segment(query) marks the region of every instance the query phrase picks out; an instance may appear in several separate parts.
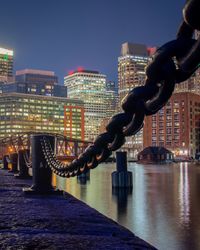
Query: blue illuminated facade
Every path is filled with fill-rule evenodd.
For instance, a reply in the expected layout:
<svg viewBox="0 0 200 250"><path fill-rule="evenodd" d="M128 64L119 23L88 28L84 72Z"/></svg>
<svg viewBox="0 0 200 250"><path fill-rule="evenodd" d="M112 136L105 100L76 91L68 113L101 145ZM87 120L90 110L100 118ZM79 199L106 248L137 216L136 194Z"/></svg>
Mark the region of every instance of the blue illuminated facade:
<svg viewBox="0 0 200 250"><path fill-rule="evenodd" d="M0 83L0 93L10 93L14 92L18 93L31 94L48 96L63 97L67 97L67 87L62 85L58 85L58 78L55 74L54 72L41 70L36 70L24 69L26 70L17 71L16 73L15 82L9 83Z"/></svg>

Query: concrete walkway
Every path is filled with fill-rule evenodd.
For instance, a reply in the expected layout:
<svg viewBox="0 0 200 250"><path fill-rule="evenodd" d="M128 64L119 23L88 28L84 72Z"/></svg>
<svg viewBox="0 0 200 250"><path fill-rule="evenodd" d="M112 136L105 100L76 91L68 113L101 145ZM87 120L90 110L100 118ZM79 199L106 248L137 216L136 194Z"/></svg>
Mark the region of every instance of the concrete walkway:
<svg viewBox="0 0 200 250"><path fill-rule="evenodd" d="M63 250L100 249L104 250L109 249L123 250L142 249L155 249L126 229L75 198L67 193L65 196L25 196L22 191L22 188L32 185L30 180L19 180L5 170L0 169L0 250L26 250L43 249L54 250L61 249Z"/></svg>

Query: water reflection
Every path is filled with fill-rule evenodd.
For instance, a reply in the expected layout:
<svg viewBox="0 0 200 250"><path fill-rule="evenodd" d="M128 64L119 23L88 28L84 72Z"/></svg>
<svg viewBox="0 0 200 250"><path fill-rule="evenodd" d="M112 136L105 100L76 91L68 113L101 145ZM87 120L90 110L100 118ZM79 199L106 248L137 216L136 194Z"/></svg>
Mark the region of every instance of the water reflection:
<svg viewBox="0 0 200 250"><path fill-rule="evenodd" d="M114 164L103 164L99 167L91 171L89 180L82 182L75 177L67 180L56 177L56 182L58 187L65 190L78 198L82 200L102 213L128 228L138 236L149 242L159 249L182 250L191 249L193 250L200 249L200 218L199 214L200 208L200 166L184 163L180 164L158 165L140 165L132 163L128 166L128 171L132 171L133 177L133 190L120 189L122 190L112 189L111 180L111 173L116 169Z"/></svg>
<svg viewBox="0 0 200 250"><path fill-rule="evenodd" d="M180 222L185 226L189 226L190 218L190 195L189 184L188 167L188 163L180 163L180 172L179 191L179 197L180 215Z"/></svg>
<svg viewBox="0 0 200 250"><path fill-rule="evenodd" d="M120 223L124 221L127 213L128 197L131 196L132 192L132 188L112 188L112 194L113 199L115 202L117 206L116 208L117 214L116 213L117 219L117 221Z"/></svg>
<svg viewBox="0 0 200 250"><path fill-rule="evenodd" d="M83 185L86 185L87 183L90 179L90 171L86 172L88 173L82 173L81 175L77 176L77 182Z"/></svg>

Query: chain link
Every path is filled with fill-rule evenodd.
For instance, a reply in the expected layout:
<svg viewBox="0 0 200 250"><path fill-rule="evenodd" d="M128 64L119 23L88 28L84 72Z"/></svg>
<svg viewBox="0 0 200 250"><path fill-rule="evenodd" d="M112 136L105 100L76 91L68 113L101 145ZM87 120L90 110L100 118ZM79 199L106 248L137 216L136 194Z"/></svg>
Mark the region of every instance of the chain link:
<svg viewBox="0 0 200 250"><path fill-rule="evenodd" d="M30 157L27 151L28 150L24 150L23 152L23 156L25 164L26 164L27 168L32 168L32 162Z"/></svg>
<svg viewBox="0 0 200 250"><path fill-rule="evenodd" d="M68 165L62 163L57 160L51 148L50 144L45 137L42 143L43 153L48 164L54 173L63 177L71 177L85 172L95 167L100 163L106 160L111 154L122 146L126 141L125 137L135 135L143 126L145 116L153 115L165 105L171 96L175 88L175 84L187 80L196 70L199 66L200 60L200 37L196 40L192 38L195 30L200 30L200 20L199 16L200 10L200 0L189 0L186 4L183 10L183 14L184 20L180 26L177 35L177 39L169 42L158 48L151 62L146 69L146 75L147 77L144 86L140 86L135 88L129 92L122 102L122 107L123 113L120 113L113 116L106 127L106 132L99 135L91 145L78 158Z"/></svg>

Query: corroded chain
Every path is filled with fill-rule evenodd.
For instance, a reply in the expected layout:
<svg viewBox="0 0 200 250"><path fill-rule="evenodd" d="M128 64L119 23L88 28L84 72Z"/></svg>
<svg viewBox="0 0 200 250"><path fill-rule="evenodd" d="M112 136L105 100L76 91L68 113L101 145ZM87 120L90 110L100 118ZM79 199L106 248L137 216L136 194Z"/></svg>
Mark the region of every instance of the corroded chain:
<svg viewBox="0 0 200 250"><path fill-rule="evenodd" d="M23 155L24 161L27 167L27 168L31 168L32 166L32 162L28 153L27 150L24 150Z"/></svg>
<svg viewBox="0 0 200 250"><path fill-rule="evenodd" d="M189 0L186 4L183 10L183 16L184 20L179 28L176 39L165 44L156 51L151 62L146 69L146 75L147 77L144 86L140 86L135 88L129 92L122 102L122 108L123 112L116 115L111 118L106 128L106 132L99 135L91 145L75 160L71 164L66 165L58 161L52 151L49 142L44 139L43 142L43 150L47 163L56 174L65 177L69 177L80 174L89 169L95 168L98 164L104 161L110 156L112 152L120 148L125 142L125 137L135 135L143 126L144 116L153 115L165 105L171 96L174 90L175 84L187 80L196 70L199 66L200 60L200 37L197 40L193 39L193 34L195 30L200 30L200 21L199 17L200 9L200 0Z"/></svg>

